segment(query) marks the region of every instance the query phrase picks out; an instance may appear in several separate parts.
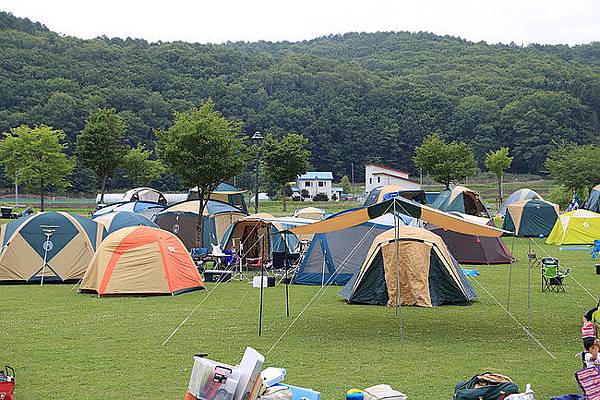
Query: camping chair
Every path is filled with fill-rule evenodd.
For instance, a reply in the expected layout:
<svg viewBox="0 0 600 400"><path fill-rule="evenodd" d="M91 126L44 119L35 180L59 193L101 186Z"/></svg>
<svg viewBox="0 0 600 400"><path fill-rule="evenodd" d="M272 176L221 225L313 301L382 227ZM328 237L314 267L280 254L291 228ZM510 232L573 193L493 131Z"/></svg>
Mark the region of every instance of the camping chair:
<svg viewBox="0 0 600 400"><path fill-rule="evenodd" d="M563 270L560 268L559 259L548 257L541 260L542 289L542 292L546 291L557 292L565 292L564 279L570 273L570 269Z"/></svg>
<svg viewBox="0 0 600 400"><path fill-rule="evenodd" d="M245 258L245 264L248 269L251 268L257 269L259 271L261 270L263 265L263 261L262 257L258 257L256 258Z"/></svg>
<svg viewBox="0 0 600 400"><path fill-rule="evenodd" d="M300 254L298 253L276 252L272 252L272 268L278 270L283 270L286 266L289 268L295 264L299 260Z"/></svg>
<svg viewBox="0 0 600 400"><path fill-rule="evenodd" d="M206 260L206 258L208 254L208 248L203 248L200 247L196 248L191 248L190 253L191 256L196 265L197 265L198 269L203 269L203 266Z"/></svg>

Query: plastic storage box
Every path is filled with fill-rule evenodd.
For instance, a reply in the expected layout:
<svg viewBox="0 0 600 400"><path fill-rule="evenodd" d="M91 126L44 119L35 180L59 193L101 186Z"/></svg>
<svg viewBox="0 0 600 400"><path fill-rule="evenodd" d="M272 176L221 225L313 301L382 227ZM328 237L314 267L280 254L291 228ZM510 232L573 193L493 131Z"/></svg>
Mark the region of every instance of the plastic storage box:
<svg viewBox="0 0 600 400"><path fill-rule="evenodd" d="M241 376L241 372L239 368L204 358L202 354L194 356L194 365L188 388L188 392L197 399L202 400L233 400Z"/></svg>

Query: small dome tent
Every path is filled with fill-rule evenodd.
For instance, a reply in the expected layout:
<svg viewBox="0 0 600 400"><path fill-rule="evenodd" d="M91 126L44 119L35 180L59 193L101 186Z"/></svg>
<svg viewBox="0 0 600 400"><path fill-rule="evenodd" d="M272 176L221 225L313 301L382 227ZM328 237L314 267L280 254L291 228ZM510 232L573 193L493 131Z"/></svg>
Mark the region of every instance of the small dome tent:
<svg viewBox="0 0 600 400"><path fill-rule="evenodd" d="M422 204L425 204L427 199L424 191L422 190L408 189L408 188L396 185L386 185L373 188L365 200L363 207L367 207L390 199L399 196L401 196L407 199L415 201Z"/></svg>
<svg viewBox="0 0 600 400"><path fill-rule="evenodd" d="M143 215L145 217L151 220L161 211L166 208L166 206L158 203L139 201L130 201L126 202L116 203L103 207L94 212L93 216L94 218L108 213L124 211L132 212Z"/></svg>
<svg viewBox="0 0 600 400"><path fill-rule="evenodd" d="M109 235L102 243L91 261L80 286L80 293L93 292L99 295L154 294L170 294L174 295L185 292L202 289L204 284L190 255L181 241L172 233L156 228L145 226L135 226L121 229Z"/></svg>
<svg viewBox="0 0 600 400"><path fill-rule="evenodd" d="M102 224L105 228L108 234L115 232L115 231L126 227L135 226L145 226L158 227L156 224L141 214L125 211L118 211L104 214L94 218L93 220L98 223Z"/></svg>
<svg viewBox="0 0 600 400"><path fill-rule="evenodd" d="M514 203L507 206L507 212L502 227L502 229L512 232L517 236L534 237L547 237L550 233L558 217L558 213L559 209L558 205L542 200L527 200Z"/></svg>
<svg viewBox="0 0 600 400"><path fill-rule="evenodd" d="M447 212L452 212L452 211L476 216L489 218L490 217L488 212L484 205L479 193L462 186L456 186L452 189L446 189L439 194L434 202L433 201L432 207Z"/></svg>
<svg viewBox="0 0 600 400"><path fill-rule="evenodd" d="M246 203L243 195L245 191L239 189L227 183L223 182L210 194L210 199L227 203L239 209L247 215L248 212ZM191 189L190 188L187 200L198 200L198 189L199 188L195 187Z"/></svg>
<svg viewBox="0 0 600 400"><path fill-rule="evenodd" d="M0 255L0 281L14 281L37 282L42 280L50 282L61 282L81 279L83 276L96 248L100 243L105 235L105 231L102 225L84 217L64 212L43 212L18 219L3 226L0 232L0 241L2 248Z"/></svg>
<svg viewBox="0 0 600 400"><path fill-rule="evenodd" d="M536 192L530 189L524 188L525 189L520 189L512 193L502 204L499 209L498 213L503 217L505 217L508 204L509 205L521 201L534 199L543 200L543 198Z"/></svg>
<svg viewBox="0 0 600 400"><path fill-rule="evenodd" d="M299 218L309 219L316 220L320 220L324 219L325 215L325 210L314 207L307 207L305 208L299 209L295 211L294 216L294 217Z"/></svg>
<svg viewBox="0 0 600 400"><path fill-rule="evenodd" d="M401 305L432 307L447 304L467 304L476 299L476 293L449 252L441 238L433 233L422 228L407 226L387 230L374 239L361 268L346 285L340 294L350 303L396 306L399 300ZM399 285L401 293L396 293Z"/></svg>
<svg viewBox="0 0 600 400"><path fill-rule="evenodd" d="M142 187L138 188L135 188L128 191L123 195L122 201L140 201L158 203L163 205L167 205L167 201L164 195L159 191L155 189L147 187Z"/></svg>
<svg viewBox="0 0 600 400"><path fill-rule="evenodd" d="M197 247L198 224L198 218L199 200L189 200L171 206L165 209L156 215L154 222L161 228L173 233L182 240L187 249L191 249ZM230 204L214 200L209 200L203 211L203 239L204 247L210 248L209 244L215 245L221 242L224 235L230 226L237 221L245 217L247 214Z"/></svg>
<svg viewBox="0 0 600 400"><path fill-rule="evenodd" d="M565 213L559 216L546 241L547 244L559 245L568 244L593 244L595 240L600 239L600 214L587 210L581 209Z"/></svg>

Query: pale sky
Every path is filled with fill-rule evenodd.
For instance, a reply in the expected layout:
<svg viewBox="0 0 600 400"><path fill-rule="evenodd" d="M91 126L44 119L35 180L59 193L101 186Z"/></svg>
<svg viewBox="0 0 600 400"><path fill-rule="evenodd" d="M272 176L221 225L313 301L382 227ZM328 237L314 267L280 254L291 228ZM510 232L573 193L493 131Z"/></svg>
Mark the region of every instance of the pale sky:
<svg viewBox="0 0 600 400"><path fill-rule="evenodd" d="M91 38L99 36L144 38L149 41L166 41L181 40L190 42L219 43L226 41L288 40L293 41L313 38L331 33L390 31L424 31L461 37L473 41L485 40L489 43L510 43L578 44L600 41L600 0L355 0L161 0L104 0L100 1L78 0L0 0L0 10L41 22L53 31L82 38Z"/></svg>

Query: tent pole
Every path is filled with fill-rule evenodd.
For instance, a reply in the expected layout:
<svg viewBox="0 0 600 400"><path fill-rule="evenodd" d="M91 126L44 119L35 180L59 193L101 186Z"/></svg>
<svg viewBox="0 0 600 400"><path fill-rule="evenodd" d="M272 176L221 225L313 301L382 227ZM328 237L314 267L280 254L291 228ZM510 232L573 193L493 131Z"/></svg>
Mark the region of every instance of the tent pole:
<svg viewBox="0 0 600 400"><path fill-rule="evenodd" d="M263 302L264 280L264 272L265 262L266 261L261 258L260 268L261 268L261 272L260 293L260 298L259 317L259 321L258 336L260 337L262 334L262 329L263 307ZM262 257L264 253L259 255ZM264 241L264 237L262 240Z"/></svg>
<svg viewBox="0 0 600 400"><path fill-rule="evenodd" d="M528 331L531 332L531 274L532 264L531 259L528 255L528 297L527 301L528 309ZM529 238L529 253L531 253L531 244L532 238Z"/></svg>
<svg viewBox="0 0 600 400"><path fill-rule="evenodd" d="M396 279L396 315L399 319L399 327L400 339L403 340L403 322L401 309L400 278L399 251L399 218L396 211L396 202L394 199L394 216L395 248L395 253Z"/></svg>
<svg viewBox="0 0 600 400"><path fill-rule="evenodd" d="M512 261L509 265L508 284L507 306L507 310L510 312L510 304L511 296L512 276L512 263L513 265Z"/></svg>
<svg viewBox="0 0 600 400"><path fill-rule="evenodd" d="M288 254L288 243L286 240L285 244L284 255L284 274L285 287L286 309L286 316L288 317L290 316L289 303L289 287L288 270L288 266L289 260L287 256ZM285 237L287 238L287 232Z"/></svg>

